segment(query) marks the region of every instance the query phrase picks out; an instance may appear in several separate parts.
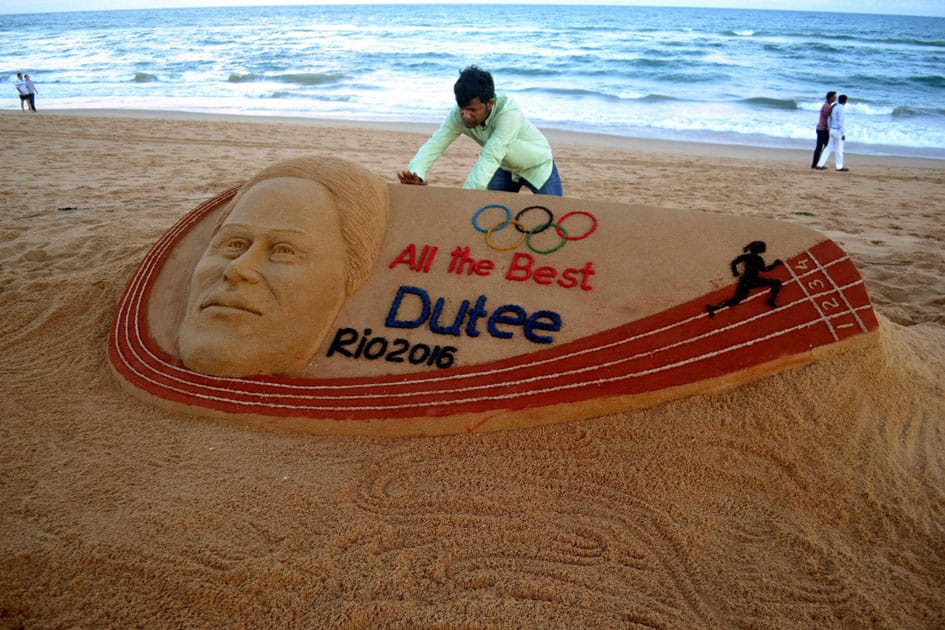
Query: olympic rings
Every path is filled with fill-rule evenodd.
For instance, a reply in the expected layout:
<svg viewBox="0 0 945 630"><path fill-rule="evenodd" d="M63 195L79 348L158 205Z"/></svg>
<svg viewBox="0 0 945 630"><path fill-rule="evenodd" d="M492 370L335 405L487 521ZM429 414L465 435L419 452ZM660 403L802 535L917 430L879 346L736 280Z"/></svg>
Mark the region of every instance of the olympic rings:
<svg viewBox="0 0 945 630"><path fill-rule="evenodd" d="M478 231L485 234L485 241L490 248L499 251L511 251L525 243L532 252L539 254L549 254L559 250L569 241L576 241L585 239L595 232L598 226L598 221L595 215L588 211L582 210L569 211L561 217L559 221L555 223L553 213L549 208L539 205L529 206L518 212L513 219L511 210L507 206L499 204L487 204L478 209L472 217L472 226ZM560 243L548 249L538 249L532 242L532 237L548 229L553 226L556 233L562 239ZM584 215L590 219L592 225L583 234L571 236L568 231L562 224L573 215ZM522 236L510 246L498 246L492 240L493 234L504 229L511 224ZM504 211L505 217L487 229L480 226L478 221L482 213L490 209L498 209ZM529 228L523 221L523 217L529 212L538 210L543 211L546 215L547 221Z"/></svg>

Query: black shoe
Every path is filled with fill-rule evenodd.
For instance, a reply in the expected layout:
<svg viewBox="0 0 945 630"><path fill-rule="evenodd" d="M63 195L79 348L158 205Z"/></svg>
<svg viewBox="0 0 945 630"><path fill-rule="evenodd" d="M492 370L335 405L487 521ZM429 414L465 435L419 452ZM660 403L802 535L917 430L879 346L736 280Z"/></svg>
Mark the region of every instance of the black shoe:
<svg viewBox="0 0 945 630"><path fill-rule="evenodd" d="M850 170L847 168L841 168L836 170L838 171L836 172L847 172Z"/></svg>
<svg viewBox="0 0 945 630"><path fill-rule="evenodd" d="M816 166L818 167L813 167L817 170L826 170L826 167L822 167Z"/></svg>

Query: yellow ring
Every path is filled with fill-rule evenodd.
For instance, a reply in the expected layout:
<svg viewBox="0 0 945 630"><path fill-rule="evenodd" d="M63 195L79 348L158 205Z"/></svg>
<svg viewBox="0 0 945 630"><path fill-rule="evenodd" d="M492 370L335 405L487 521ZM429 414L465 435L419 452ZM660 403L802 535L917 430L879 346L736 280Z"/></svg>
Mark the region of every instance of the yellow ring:
<svg viewBox="0 0 945 630"><path fill-rule="evenodd" d="M491 248L498 251L510 251L519 247L524 242L528 235L527 227L519 221L512 219L507 221L503 220L491 227L487 232L485 238L486 243ZM503 228L510 223L523 229L517 242L509 247L498 247L491 242L491 236L494 230Z"/></svg>

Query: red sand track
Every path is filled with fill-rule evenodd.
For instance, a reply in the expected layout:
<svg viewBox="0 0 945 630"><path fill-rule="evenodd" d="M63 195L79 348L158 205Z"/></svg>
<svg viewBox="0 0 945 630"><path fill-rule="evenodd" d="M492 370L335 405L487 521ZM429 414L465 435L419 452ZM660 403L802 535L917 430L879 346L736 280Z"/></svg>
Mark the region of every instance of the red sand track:
<svg viewBox="0 0 945 630"><path fill-rule="evenodd" d="M767 276L779 278L784 284L775 310L764 304L768 289L757 290L739 305L718 311L712 320L705 311L706 303L718 303L732 295L733 287L724 288L652 316L554 348L491 363L400 376L340 379L305 379L282 377L218 378L195 373L161 350L151 338L147 324L147 304L154 280L171 250L189 229L234 194L232 189L204 203L179 221L148 253L119 302L109 337L108 354L115 370L134 387L171 402L231 414L339 420L384 420L532 408L602 398L637 395L715 378L795 355L875 330L878 324L862 280L846 254L829 239L790 259Z"/></svg>

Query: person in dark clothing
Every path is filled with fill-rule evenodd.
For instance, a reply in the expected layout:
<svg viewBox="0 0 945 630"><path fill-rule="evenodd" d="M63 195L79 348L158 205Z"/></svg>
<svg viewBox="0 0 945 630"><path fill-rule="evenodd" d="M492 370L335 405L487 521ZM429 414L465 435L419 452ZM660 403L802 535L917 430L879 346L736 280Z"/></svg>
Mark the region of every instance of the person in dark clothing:
<svg viewBox="0 0 945 630"><path fill-rule="evenodd" d="M833 104L836 99L836 91L830 91L826 93L825 101L820 110L818 122L816 127L817 141L812 160L811 168L816 169L823 149L828 145L829 139L829 119Z"/></svg>
<svg viewBox="0 0 945 630"><path fill-rule="evenodd" d="M715 312L723 308L734 306L744 300L754 288L770 287L770 293L766 304L772 308L777 308L776 299L782 287L782 282L778 279L761 277L760 273L770 271L783 264L781 260L777 258L771 265L766 265L761 255L766 251L766 244L762 241L753 241L743 248L744 253L731 261L732 274L739 278L734 295L727 300L717 305L706 305L706 309L710 318L714 318ZM743 268L739 275L739 266Z"/></svg>

